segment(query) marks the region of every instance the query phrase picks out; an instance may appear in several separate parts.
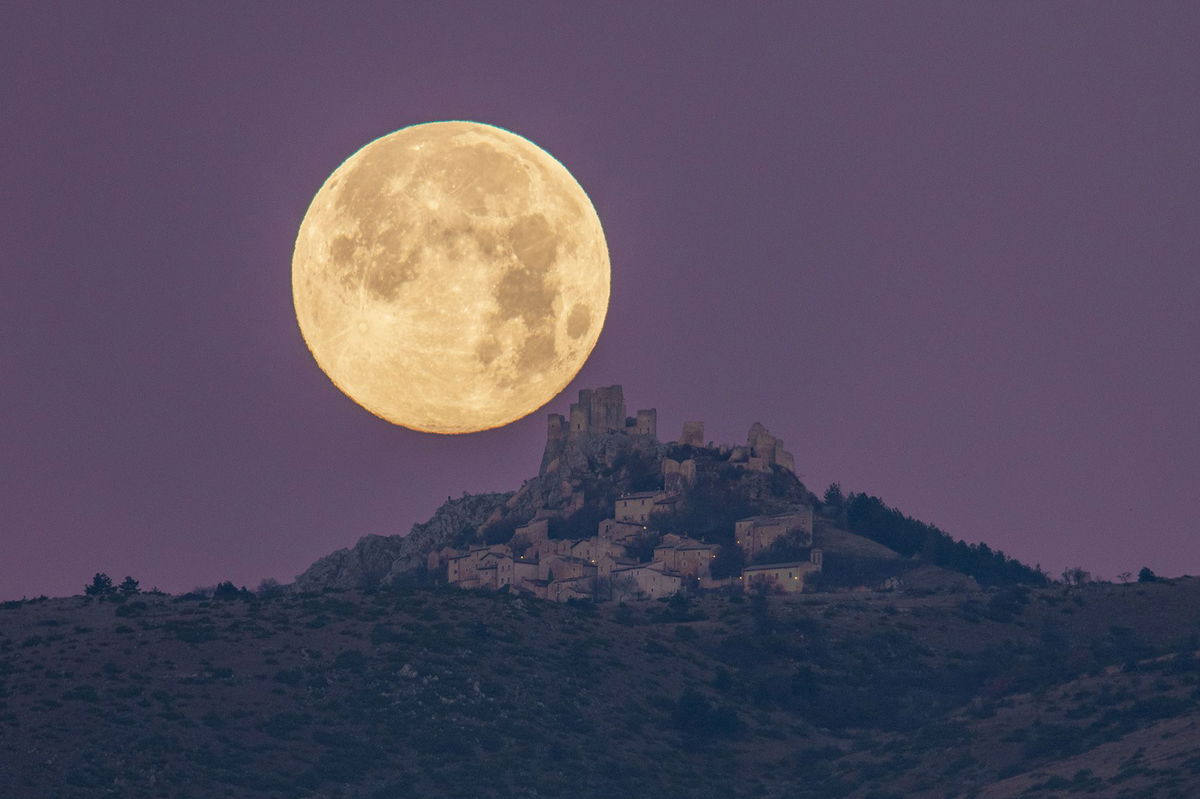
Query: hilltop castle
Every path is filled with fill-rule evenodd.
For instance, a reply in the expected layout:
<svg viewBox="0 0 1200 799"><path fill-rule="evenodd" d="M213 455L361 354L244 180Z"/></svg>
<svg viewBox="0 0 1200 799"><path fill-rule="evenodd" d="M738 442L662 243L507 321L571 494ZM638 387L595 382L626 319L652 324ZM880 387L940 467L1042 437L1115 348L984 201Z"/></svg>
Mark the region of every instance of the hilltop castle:
<svg viewBox="0 0 1200 799"><path fill-rule="evenodd" d="M813 509L800 502L783 512L737 520L731 539L725 543L736 563L770 560L773 553L798 551L806 559L764 563L713 572L724 545L717 541L702 541L685 534L662 534L652 526L676 511L689 487L696 485L698 472L725 463L745 472L771 472L777 467L794 473L794 457L758 422L751 426L745 446L705 447L703 422L686 421L674 453L681 461L664 456L670 447L657 442L657 410L645 409L628 418L621 385L581 390L568 415L549 414L546 443L538 480L528 482L507 506L538 497L529 508L534 518L512 531L506 542L472 546L464 550L447 547L428 554L428 569L444 574L448 583L465 588L506 589L556 601L583 599L598 601L628 598L654 599L684 590L742 586L790 592L802 590L806 576L822 569L821 550L813 547ZM607 517L587 529L572 528L572 538L550 532L585 505L584 480L615 469L632 455L652 464L661 479L662 489L630 491L608 500ZM779 550L775 543L787 541L791 549Z"/></svg>
<svg viewBox="0 0 1200 799"><path fill-rule="evenodd" d="M627 417L622 385L580 390L578 402L572 403L569 410L569 418L557 413L549 414L547 437L540 473L545 474L553 462L560 457L570 441L577 443L593 436L615 433L622 433L646 437L652 441L656 440L657 430L656 409L638 410L635 417Z"/></svg>
<svg viewBox="0 0 1200 799"><path fill-rule="evenodd" d="M622 385L580 390L578 401L570 405L569 416L553 413L548 415L547 438L539 474L545 474L572 443L578 445L596 437L618 433L639 438L641 444L657 443L657 412L655 408L638 410L633 417L627 417ZM717 447L723 455L728 455L729 462L752 471L770 472L775 464L795 474L794 456L784 449L783 440L770 434L761 423L755 422L750 429L745 446ZM684 421L677 444L699 448L704 447L704 423L700 421ZM665 466L675 473L680 470L679 464L671 460L672 466Z"/></svg>

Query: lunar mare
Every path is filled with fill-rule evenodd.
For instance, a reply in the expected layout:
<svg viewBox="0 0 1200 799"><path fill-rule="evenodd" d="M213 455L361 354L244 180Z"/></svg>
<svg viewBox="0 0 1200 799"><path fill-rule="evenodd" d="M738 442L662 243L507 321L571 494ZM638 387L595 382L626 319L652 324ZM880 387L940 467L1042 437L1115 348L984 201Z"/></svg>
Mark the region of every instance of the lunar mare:
<svg viewBox="0 0 1200 799"><path fill-rule="evenodd" d="M559 162L525 138L492 126L470 122L436 122L404 128L367 144L336 169L316 194L300 226L293 258L293 296L300 330L317 363L337 387L369 411L395 424L432 433L465 433L496 427L523 417L555 397L579 371L599 337L607 311L610 286L609 256L599 218L582 188Z"/></svg>

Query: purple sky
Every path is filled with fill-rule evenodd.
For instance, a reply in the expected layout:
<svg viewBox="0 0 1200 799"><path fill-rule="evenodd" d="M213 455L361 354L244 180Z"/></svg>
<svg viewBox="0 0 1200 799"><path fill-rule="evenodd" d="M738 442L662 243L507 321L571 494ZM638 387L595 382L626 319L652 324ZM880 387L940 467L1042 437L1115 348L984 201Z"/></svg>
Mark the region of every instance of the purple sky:
<svg viewBox="0 0 1200 799"><path fill-rule="evenodd" d="M98 569L177 592L227 579L253 586L266 576L289 580L315 559L368 533L396 533L427 517L450 494L515 488L538 468L547 411L564 411L577 388L622 383L630 408L658 407L660 438L675 437L683 419L704 419L711 440L740 442L755 420L786 440L809 487L866 491L967 541L983 541L1054 573L1076 564L1108 577L1146 565L1163 574L1200 573L1196 518L1200 469L1200 152L1200 5L1141 2L900 3L740 4L543 4L170 3L4 4L0 26L0 598L76 592ZM605 333L577 380L546 408L504 429L457 438L418 434L379 421L339 393L312 362L295 324L290 291L291 245L307 204L333 168L366 141L412 123L454 117L494 123L528 137L562 160L589 193L607 230L614 286Z"/></svg>

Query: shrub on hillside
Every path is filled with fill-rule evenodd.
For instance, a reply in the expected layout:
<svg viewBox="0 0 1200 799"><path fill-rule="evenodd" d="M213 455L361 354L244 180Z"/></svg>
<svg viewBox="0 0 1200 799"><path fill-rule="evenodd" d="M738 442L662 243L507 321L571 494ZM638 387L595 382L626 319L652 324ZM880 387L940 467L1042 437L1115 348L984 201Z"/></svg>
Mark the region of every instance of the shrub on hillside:
<svg viewBox="0 0 1200 799"><path fill-rule="evenodd" d="M581 539L596 536L600 522L609 517L609 512L597 505L587 504L565 518L551 517L548 521L548 537L552 539Z"/></svg>
<svg viewBox="0 0 1200 799"><path fill-rule="evenodd" d="M224 581L217 585L212 594L212 598L217 600L251 599L253 596L250 591L243 586L239 589L230 581Z"/></svg>

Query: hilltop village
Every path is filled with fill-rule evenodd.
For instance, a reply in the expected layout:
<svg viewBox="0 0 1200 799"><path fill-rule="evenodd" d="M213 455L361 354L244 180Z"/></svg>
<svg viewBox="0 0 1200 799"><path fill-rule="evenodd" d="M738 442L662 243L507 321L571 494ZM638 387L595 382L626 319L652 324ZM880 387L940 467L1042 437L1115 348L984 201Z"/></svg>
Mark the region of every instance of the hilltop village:
<svg viewBox="0 0 1200 799"><path fill-rule="evenodd" d="M666 451L688 454L705 450L703 422L685 422L676 447L658 443L656 409L642 410L627 418L621 386L582 390L568 417L551 413L539 479L553 486L558 501L536 509L531 520L512 529L506 540L440 548L427 554L427 569L450 584L466 589L506 590L553 601L584 600L597 602L663 598L685 591L737 587L778 592L801 592L807 576L822 570L822 550L813 547L813 507L799 501L780 512L737 519L733 537L740 556L738 569L715 569L723 545L692 537L687 531L661 532L655 524L675 514L697 483L699 463L695 456L676 459L663 455ZM582 537L560 535L563 519L578 518L587 500L580 473L608 457L610 466L630 453L646 455L655 466L660 489L624 492L602 507L607 515ZM780 470L794 479L794 458L761 424L754 423L744 446L715 448L723 464L736 470L769 475ZM761 562L784 541L788 551L804 556L781 562Z"/></svg>

